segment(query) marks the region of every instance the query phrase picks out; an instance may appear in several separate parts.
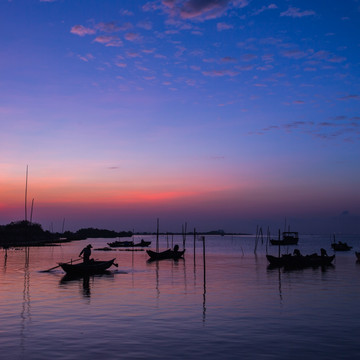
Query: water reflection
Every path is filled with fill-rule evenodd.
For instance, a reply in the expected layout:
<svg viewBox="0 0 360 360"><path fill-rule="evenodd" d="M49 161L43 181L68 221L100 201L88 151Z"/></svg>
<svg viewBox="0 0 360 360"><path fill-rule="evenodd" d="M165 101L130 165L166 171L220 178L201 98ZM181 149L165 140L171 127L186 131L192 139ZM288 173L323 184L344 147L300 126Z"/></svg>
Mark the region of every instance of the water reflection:
<svg viewBox="0 0 360 360"><path fill-rule="evenodd" d="M8 255L7 254L7 248L5 248L4 251L4 262L3 266L4 272L3 270L4 274L6 273L7 259Z"/></svg>
<svg viewBox="0 0 360 360"><path fill-rule="evenodd" d="M73 275L67 274L62 277L59 284L61 287L65 285L71 285L72 283L77 284L81 284L81 293L84 298L90 299L91 295L91 287L93 287L95 282L97 278L103 278L101 277L109 278L113 278L114 274L110 271L106 271L101 274L91 275L92 276L85 274L81 275L79 274ZM91 286L90 283L90 278L91 280Z"/></svg>
<svg viewBox="0 0 360 360"><path fill-rule="evenodd" d="M25 335L27 332L26 328L27 322L31 322L31 308L30 285L30 273L29 269L30 253L30 248L26 247L24 253L25 257L24 268L23 294L22 309L20 315L21 320L20 333L20 347L22 350L24 349Z"/></svg>

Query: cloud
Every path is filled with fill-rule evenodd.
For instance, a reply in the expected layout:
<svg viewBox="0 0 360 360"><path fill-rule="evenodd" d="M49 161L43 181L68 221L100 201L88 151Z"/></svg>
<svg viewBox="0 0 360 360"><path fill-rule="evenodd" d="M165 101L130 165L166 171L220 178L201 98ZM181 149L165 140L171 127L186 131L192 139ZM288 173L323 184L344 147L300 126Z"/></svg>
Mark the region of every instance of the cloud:
<svg viewBox="0 0 360 360"><path fill-rule="evenodd" d="M97 42L105 45L106 46L118 47L123 45L122 41L116 36L112 36L100 35L101 36L97 36L94 40L94 42Z"/></svg>
<svg viewBox="0 0 360 360"><path fill-rule="evenodd" d="M140 21L137 25L137 26L146 30L151 30L153 26L151 22L149 21Z"/></svg>
<svg viewBox="0 0 360 360"><path fill-rule="evenodd" d="M109 33L116 32L120 31L121 29L115 22L111 22L107 23L101 22L96 25L96 28L100 31Z"/></svg>
<svg viewBox="0 0 360 360"><path fill-rule="evenodd" d="M70 32L77 35L82 36L95 34L97 32L93 29L84 27L85 26L79 25L75 25L71 28Z"/></svg>
<svg viewBox="0 0 360 360"><path fill-rule="evenodd" d="M214 77L218 77L227 76L234 77L238 75L239 73L235 71L229 70L213 70L209 71L204 71L202 72L204 76Z"/></svg>
<svg viewBox="0 0 360 360"><path fill-rule="evenodd" d="M84 56L79 55L78 57L82 60L86 62L90 61L88 60L93 60L95 57L90 53L89 53Z"/></svg>
<svg viewBox="0 0 360 360"><path fill-rule="evenodd" d="M257 55L253 54L245 54L241 56L241 60L247 62L254 60L258 57Z"/></svg>
<svg viewBox="0 0 360 360"><path fill-rule="evenodd" d="M220 61L224 63L228 63L230 62L234 63L232 62L237 62L237 59L229 56L228 56L221 58L221 60Z"/></svg>
<svg viewBox="0 0 360 360"><path fill-rule="evenodd" d="M351 100L353 99L358 100L360 99L360 95L356 94L351 94L338 98L338 100Z"/></svg>
<svg viewBox="0 0 360 360"><path fill-rule="evenodd" d="M153 11L161 9L168 13L172 17L178 17L184 19L194 19L202 21L204 20L217 18L230 8L242 8L248 5L249 0L162 0L161 3L163 7L155 3L148 3L143 6L143 11Z"/></svg>
<svg viewBox="0 0 360 360"><path fill-rule="evenodd" d="M280 16L286 16L295 18L299 18L307 16L312 16L316 14L314 11L310 10L300 11L300 9L299 8L289 7L289 9L281 13Z"/></svg>
<svg viewBox="0 0 360 360"><path fill-rule="evenodd" d="M338 56L327 51L322 50L318 51L311 56L311 58L318 60L322 60L327 61L333 63L340 63L346 61L346 59L347 58Z"/></svg>
<svg viewBox="0 0 360 360"><path fill-rule="evenodd" d="M258 15L263 12L267 10L276 9L278 8L277 5L273 4L271 4L267 6L264 6L258 10L254 12L253 16L254 15Z"/></svg>
<svg viewBox="0 0 360 360"><path fill-rule="evenodd" d="M228 30L233 28L233 25L225 23L221 22L223 23L217 23L217 30L220 31Z"/></svg>
<svg viewBox="0 0 360 360"><path fill-rule="evenodd" d="M283 52L282 55L288 58L296 59L300 59L306 57L307 55L304 51L298 50L294 49L296 50L288 50Z"/></svg>
<svg viewBox="0 0 360 360"><path fill-rule="evenodd" d="M139 34L135 33L126 33L125 35L125 39L129 41L137 41L141 39L141 36Z"/></svg>

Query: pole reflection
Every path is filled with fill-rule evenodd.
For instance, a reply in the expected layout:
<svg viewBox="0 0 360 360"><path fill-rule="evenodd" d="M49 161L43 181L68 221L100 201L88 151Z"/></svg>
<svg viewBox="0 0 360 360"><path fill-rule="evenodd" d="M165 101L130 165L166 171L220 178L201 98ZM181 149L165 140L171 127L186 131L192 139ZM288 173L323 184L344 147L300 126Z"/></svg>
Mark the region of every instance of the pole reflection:
<svg viewBox="0 0 360 360"><path fill-rule="evenodd" d="M20 315L21 320L20 333L20 347L23 352L25 345L25 338L26 328L27 322L31 322L31 308L30 285L30 273L29 269L30 253L30 248L25 246L24 256L25 254L24 271L23 292L23 296L22 309Z"/></svg>

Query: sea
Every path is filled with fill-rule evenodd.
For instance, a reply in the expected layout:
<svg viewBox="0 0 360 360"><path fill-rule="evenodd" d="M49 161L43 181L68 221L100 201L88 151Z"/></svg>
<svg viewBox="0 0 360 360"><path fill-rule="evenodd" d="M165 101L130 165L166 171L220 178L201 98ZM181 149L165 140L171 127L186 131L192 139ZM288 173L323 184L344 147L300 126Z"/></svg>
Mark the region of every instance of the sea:
<svg viewBox="0 0 360 360"><path fill-rule="evenodd" d="M360 235L340 235L336 238L354 247L348 252L337 252L333 266L289 271L269 268L266 254L278 255L278 247L270 245L268 240L251 235L201 236L162 236L158 238L160 251L176 245L186 248L184 259L150 262L145 249L130 251L122 248L111 251L102 250L112 239L97 238L65 243L54 246L0 249L0 359L46 360L51 359L205 359L209 360L228 359L301 360L360 359L360 266L356 260L355 251L360 251ZM47 271L59 263L77 259L81 250L88 244L93 245L92 258L102 260L116 258L117 267L110 268L108 273L88 277L68 278L60 267ZM301 235L297 246L280 247L281 253L291 253L297 247L303 254L320 253L320 248L326 249L329 255L333 255L331 235ZM141 239L152 242L149 249L156 249L156 235L136 236L132 239L138 243Z"/></svg>

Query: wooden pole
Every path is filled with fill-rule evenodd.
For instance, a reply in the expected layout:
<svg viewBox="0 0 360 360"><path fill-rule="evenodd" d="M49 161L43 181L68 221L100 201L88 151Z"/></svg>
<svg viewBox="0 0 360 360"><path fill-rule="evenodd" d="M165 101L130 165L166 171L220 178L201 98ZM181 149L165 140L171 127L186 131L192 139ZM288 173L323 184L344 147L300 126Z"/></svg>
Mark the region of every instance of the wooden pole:
<svg viewBox="0 0 360 360"><path fill-rule="evenodd" d="M156 246L156 252L159 252L159 218L157 218L157 231Z"/></svg>
<svg viewBox="0 0 360 360"><path fill-rule="evenodd" d="M27 164L26 171L26 177L25 192L25 221L27 221L27 195L28 179L28 166Z"/></svg>
<svg viewBox="0 0 360 360"><path fill-rule="evenodd" d="M278 249L278 256L280 259L280 245L281 247L280 242L281 238L280 237L280 230L279 228L278 235L279 244Z"/></svg>
<svg viewBox="0 0 360 360"><path fill-rule="evenodd" d="M196 248L196 230L194 227L194 239L193 246L194 260L195 262L195 254L196 250L195 252Z"/></svg>
<svg viewBox="0 0 360 360"><path fill-rule="evenodd" d="M32 223L33 209L34 201L34 197L32 200L31 210L30 217L30 225Z"/></svg>

